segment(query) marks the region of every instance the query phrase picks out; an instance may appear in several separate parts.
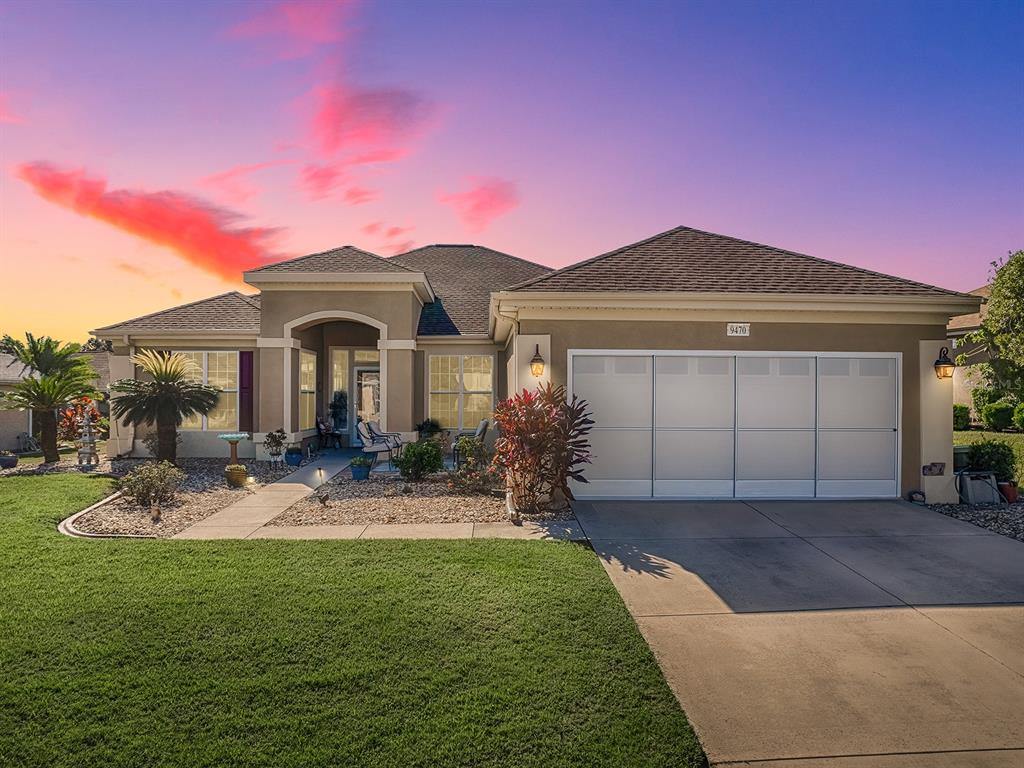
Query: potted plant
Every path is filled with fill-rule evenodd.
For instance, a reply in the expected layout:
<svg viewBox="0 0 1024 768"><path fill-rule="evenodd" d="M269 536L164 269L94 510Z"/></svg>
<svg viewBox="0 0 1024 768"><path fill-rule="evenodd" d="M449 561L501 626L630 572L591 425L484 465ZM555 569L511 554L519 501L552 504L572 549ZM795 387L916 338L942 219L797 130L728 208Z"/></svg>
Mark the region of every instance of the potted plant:
<svg viewBox="0 0 1024 768"><path fill-rule="evenodd" d="M300 445L292 445L286 449L284 457L285 461L289 466L296 467L300 466L303 457L302 453L302 449Z"/></svg>
<svg viewBox="0 0 1024 768"><path fill-rule="evenodd" d="M274 462L280 460L286 439L286 433L280 428L272 432L268 432L265 437L263 443L264 449Z"/></svg>
<svg viewBox="0 0 1024 768"><path fill-rule="evenodd" d="M347 427L347 414L348 410L347 393L342 390L334 392L328 407L331 415L334 431L340 433L345 431Z"/></svg>
<svg viewBox="0 0 1024 768"><path fill-rule="evenodd" d="M364 455L360 455L353 458L350 463L352 478L357 481L364 481L368 479L372 462L370 458Z"/></svg>
<svg viewBox="0 0 1024 768"><path fill-rule="evenodd" d="M443 432L442 427L436 419L429 418L418 424L415 428L419 435L419 441L425 441L431 439Z"/></svg>
<svg viewBox="0 0 1024 768"><path fill-rule="evenodd" d="M225 467L225 477L229 486L237 488L242 487L246 484L248 476L246 466L241 464L230 464Z"/></svg>
<svg viewBox="0 0 1024 768"><path fill-rule="evenodd" d="M17 467L19 457L15 454L9 451L0 451L0 469L9 469Z"/></svg>

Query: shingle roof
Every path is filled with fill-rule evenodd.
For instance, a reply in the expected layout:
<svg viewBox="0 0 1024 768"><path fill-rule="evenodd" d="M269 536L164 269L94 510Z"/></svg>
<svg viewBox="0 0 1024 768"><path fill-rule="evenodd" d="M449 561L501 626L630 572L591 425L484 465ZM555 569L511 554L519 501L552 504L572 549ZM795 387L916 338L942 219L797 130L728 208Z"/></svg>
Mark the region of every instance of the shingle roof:
<svg viewBox="0 0 1024 768"><path fill-rule="evenodd" d="M0 353L0 384L15 384L27 378L28 370L21 363L17 362L15 357L5 353Z"/></svg>
<svg viewBox="0 0 1024 768"><path fill-rule="evenodd" d="M83 359L90 365L97 374L96 381L96 386L105 392L108 387L110 382L109 359L110 353L105 350L97 351L85 351L77 353L75 356Z"/></svg>
<svg viewBox="0 0 1024 768"><path fill-rule="evenodd" d="M411 270L425 273L438 299L424 306L420 316L418 335L453 335L489 332L489 301L491 292L548 273L549 268L482 246L467 244L439 244L426 246L392 257L391 261Z"/></svg>
<svg viewBox="0 0 1024 768"><path fill-rule="evenodd" d="M979 328L982 321L987 316L987 304L983 304L978 312L969 314L956 316L951 319L947 326L948 331L966 332L975 330ZM991 295L991 285L986 285L969 292L972 295L982 297L986 299Z"/></svg>
<svg viewBox="0 0 1024 768"><path fill-rule="evenodd" d="M258 297L247 296L235 291L149 314L97 329L96 332L113 331L124 331L128 332L181 330L192 331L250 331L258 334L260 327L260 302Z"/></svg>
<svg viewBox="0 0 1024 768"><path fill-rule="evenodd" d="M909 280L748 241L681 226L650 238L563 268L536 279L514 285L511 290L534 291L604 291L814 294L926 297L966 295Z"/></svg>
<svg viewBox="0 0 1024 768"><path fill-rule="evenodd" d="M249 271L255 273L282 272L353 272L357 273L378 272L401 272L410 271L399 264L364 250L349 245L268 265Z"/></svg>

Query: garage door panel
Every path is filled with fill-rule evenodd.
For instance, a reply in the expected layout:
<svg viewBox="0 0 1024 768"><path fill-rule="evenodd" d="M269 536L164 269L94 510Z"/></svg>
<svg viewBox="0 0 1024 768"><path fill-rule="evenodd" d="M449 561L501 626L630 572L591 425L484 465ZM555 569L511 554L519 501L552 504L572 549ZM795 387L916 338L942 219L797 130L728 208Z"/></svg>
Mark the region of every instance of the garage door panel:
<svg viewBox="0 0 1024 768"><path fill-rule="evenodd" d="M734 421L734 359L730 357L708 357L660 356L655 359L655 393L656 406L655 415L657 426L667 428L732 428Z"/></svg>
<svg viewBox="0 0 1024 768"><path fill-rule="evenodd" d="M815 433L811 430L758 430L754 431L740 431L737 436L736 480L767 480L774 479L797 480L815 480Z"/></svg>
<svg viewBox="0 0 1024 768"><path fill-rule="evenodd" d="M882 429L896 427L896 360L889 358L824 357L819 362L820 369L818 405L818 426L823 429L840 428Z"/></svg>
<svg viewBox="0 0 1024 768"><path fill-rule="evenodd" d="M573 485L574 494L582 496L610 496L651 495L652 447L650 430L622 429L593 430L590 435L592 464L587 467L584 474L589 483Z"/></svg>
<svg viewBox="0 0 1024 768"><path fill-rule="evenodd" d="M896 433L892 431L825 430L819 433L818 468L818 478L823 481L840 480L895 480L896 454Z"/></svg>
<svg viewBox="0 0 1024 768"><path fill-rule="evenodd" d="M645 356L577 356L573 362L573 389L576 394L588 401L598 428L621 427L650 428L653 422L652 399L652 358Z"/></svg>
<svg viewBox="0 0 1024 768"><path fill-rule="evenodd" d="M815 428L815 360L811 357L758 357L742 357L737 360L736 400L737 404L737 424L738 428Z"/></svg>
<svg viewBox="0 0 1024 768"><path fill-rule="evenodd" d="M733 476L733 432L729 430L664 430L658 429L655 438L655 478L662 480L726 480L731 483Z"/></svg>

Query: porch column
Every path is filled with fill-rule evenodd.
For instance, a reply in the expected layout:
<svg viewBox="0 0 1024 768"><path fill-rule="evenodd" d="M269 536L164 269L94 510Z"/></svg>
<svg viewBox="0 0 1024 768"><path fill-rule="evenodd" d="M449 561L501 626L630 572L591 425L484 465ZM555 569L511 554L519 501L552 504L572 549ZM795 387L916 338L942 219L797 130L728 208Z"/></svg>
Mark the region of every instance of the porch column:
<svg viewBox="0 0 1024 768"><path fill-rule="evenodd" d="M414 367L415 340L395 340L381 339L377 344L381 354L381 379L382 427L388 431L401 433L408 439L414 439L414 398L423 394L414 392Z"/></svg>
<svg viewBox="0 0 1024 768"><path fill-rule="evenodd" d="M949 345L947 340L919 341L918 375L920 391L919 418L920 451L919 460L920 485L929 503L955 503L958 499L952 472L952 427L953 379L938 379L933 366L941 348ZM924 466L942 462L945 466L942 475L924 475Z"/></svg>
<svg viewBox="0 0 1024 768"><path fill-rule="evenodd" d="M259 398L258 411L259 436L280 428L291 434L293 429L291 407L292 402L295 398L292 377L292 359L296 353L293 350L299 346L299 340L290 338L257 338L257 345L261 350L258 361Z"/></svg>
<svg viewBox="0 0 1024 768"><path fill-rule="evenodd" d="M111 414L110 419L110 428L106 451L109 457L129 455L133 448L135 433L134 425L124 425ZM111 382L123 379L134 379L134 367L128 355L110 353L109 358L109 373ZM117 397L116 393L111 393L111 401Z"/></svg>

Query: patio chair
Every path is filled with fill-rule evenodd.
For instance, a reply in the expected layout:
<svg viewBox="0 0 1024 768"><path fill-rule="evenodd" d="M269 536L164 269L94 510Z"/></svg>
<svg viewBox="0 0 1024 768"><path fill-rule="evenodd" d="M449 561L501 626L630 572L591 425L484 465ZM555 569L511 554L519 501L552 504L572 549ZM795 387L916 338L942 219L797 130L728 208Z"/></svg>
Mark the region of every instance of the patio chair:
<svg viewBox="0 0 1024 768"><path fill-rule="evenodd" d="M375 466L378 461L381 454L386 453L388 457L389 468L391 466L393 458L393 448L391 443L387 441L374 438L369 429L366 422L359 421L356 426L357 433L362 443L362 453L372 455L372 460L371 469Z"/></svg>
<svg viewBox="0 0 1024 768"><path fill-rule="evenodd" d="M462 437L471 436L476 440L483 442L489 427L489 421L486 419L482 419L474 433L470 434L468 431L459 433L456 437L451 446L454 464L457 469L461 461L458 449L458 442Z"/></svg>
<svg viewBox="0 0 1024 768"><path fill-rule="evenodd" d="M316 425L319 447L320 450L333 446L339 449L342 447L341 442L341 434L337 432L331 427L326 424L321 418L316 418Z"/></svg>
<svg viewBox="0 0 1024 768"><path fill-rule="evenodd" d="M396 456L400 456L404 445L405 444L399 432L381 432L378 422L372 421L368 421L366 424L369 431L375 440L380 441L382 440L391 444Z"/></svg>

